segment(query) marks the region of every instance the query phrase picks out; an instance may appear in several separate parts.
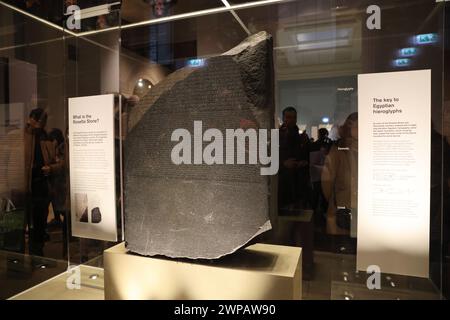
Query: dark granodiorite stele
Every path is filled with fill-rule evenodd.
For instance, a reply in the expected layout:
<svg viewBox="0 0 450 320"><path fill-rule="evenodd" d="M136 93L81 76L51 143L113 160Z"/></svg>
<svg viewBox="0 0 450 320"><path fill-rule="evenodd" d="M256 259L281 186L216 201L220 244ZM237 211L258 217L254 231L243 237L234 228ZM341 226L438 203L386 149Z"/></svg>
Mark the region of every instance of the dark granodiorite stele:
<svg viewBox="0 0 450 320"><path fill-rule="evenodd" d="M162 255L174 258L215 259L233 253L258 235L271 229L269 214L269 177L260 175L260 165L199 165L173 164L171 157L172 148L179 142L171 142L172 131L181 128L189 130L193 136L194 121L203 121L203 132L210 128L217 128L225 135L226 129L246 129L249 125L261 129L272 129L274 124L272 38L267 32L261 32L250 37L236 47L220 56L207 58L203 67L188 67L178 70L154 87L129 114L128 132L124 146L125 174L125 235L127 248L132 252L149 256ZM210 143L204 141L203 148Z"/></svg>

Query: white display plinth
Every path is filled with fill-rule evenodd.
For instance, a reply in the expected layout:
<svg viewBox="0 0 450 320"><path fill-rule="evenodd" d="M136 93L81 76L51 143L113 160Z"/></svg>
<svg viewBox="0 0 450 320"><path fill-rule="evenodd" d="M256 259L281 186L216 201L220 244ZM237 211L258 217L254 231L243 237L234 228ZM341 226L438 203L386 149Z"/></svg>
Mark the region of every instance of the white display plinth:
<svg viewBox="0 0 450 320"><path fill-rule="evenodd" d="M165 258L145 257L128 253L124 242L104 251L105 299L158 299L177 300L181 299L192 300L276 300L301 299L302 291L302 248L260 244L252 245L218 261L208 261L178 260Z"/></svg>

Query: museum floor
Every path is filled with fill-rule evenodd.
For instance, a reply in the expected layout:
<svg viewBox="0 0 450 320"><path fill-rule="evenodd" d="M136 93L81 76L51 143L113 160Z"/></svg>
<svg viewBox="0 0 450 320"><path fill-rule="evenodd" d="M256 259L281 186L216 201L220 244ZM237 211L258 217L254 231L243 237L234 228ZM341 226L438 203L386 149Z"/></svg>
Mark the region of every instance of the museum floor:
<svg viewBox="0 0 450 320"><path fill-rule="evenodd" d="M384 299L392 300L425 299L440 299L440 295L433 287L428 280L395 276L383 276L382 285L382 290L368 290L365 283L366 277L362 274L358 274L350 271L355 264L355 259L354 255L348 255L320 252L316 252L313 276L311 280L303 281L303 299L307 300ZM72 275L65 272L66 264L55 260L47 259L45 264L47 268L31 267L31 260L27 257L19 262L14 263L15 255L3 252L0 253L0 298L5 299L9 298L21 300L48 299L56 299L60 300L71 299L104 300L103 281L103 269L98 267L84 266L80 268L81 285L79 289L67 289L67 279ZM90 264L102 264L100 259L90 261ZM42 282L45 278L50 280Z"/></svg>

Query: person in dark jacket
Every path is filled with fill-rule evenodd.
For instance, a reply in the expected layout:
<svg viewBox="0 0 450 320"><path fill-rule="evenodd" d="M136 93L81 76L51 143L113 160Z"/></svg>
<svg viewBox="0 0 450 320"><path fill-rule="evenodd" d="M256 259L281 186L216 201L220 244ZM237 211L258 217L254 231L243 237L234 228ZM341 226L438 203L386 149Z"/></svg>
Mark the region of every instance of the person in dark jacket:
<svg viewBox="0 0 450 320"><path fill-rule="evenodd" d="M297 205L301 199L304 188L302 184L304 179L301 179L303 170L308 171L308 166L309 154L307 148L309 144L309 138L301 135L297 123L297 110L293 107L289 107L283 110L283 123L280 129L280 164L279 177L278 202L280 210Z"/></svg>
<svg viewBox="0 0 450 320"><path fill-rule="evenodd" d="M54 223L59 225L62 221L62 219L65 215L66 184L66 178L64 170L60 170L57 174L54 174L51 180L52 187L53 191L51 200L55 219ZM60 129L55 128L50 131L48 135L49 141L53 144L56 151L56 162L62 166L65 159L65 142L64 135Z"/></svg>
<svg viewBox="0 0 450 320"><path fill-rule="evenodd" d="M322 190L322 185L321 181L322 177L322 173L326 158L332 146L332 141L328 138L329 134L328 130L325 127L318 130L319 135L318 140L311 144L310 153L310 174L312 186L311 198L312 206L314 212L315 226L322 228L326 226L326 211L328 207L328 204Z"/></svg>
<svg viewBox="0 0 450 320"><path fill-rule="evenodd" d="M49 141L45 128L47 120L47 113L41 108L36 108L31 111L25 131L24 140L25 167L27 172L25 174L26 188L25 193L27 194L28 202L27 218L30 235L29 242L29 251L31 255L40 256L44 255L43 249L45 240L48 211L50 200L50 196L52 192L49 178L62 170L61 164L57 162L56 155L56 150L53 144Z"/></svg>

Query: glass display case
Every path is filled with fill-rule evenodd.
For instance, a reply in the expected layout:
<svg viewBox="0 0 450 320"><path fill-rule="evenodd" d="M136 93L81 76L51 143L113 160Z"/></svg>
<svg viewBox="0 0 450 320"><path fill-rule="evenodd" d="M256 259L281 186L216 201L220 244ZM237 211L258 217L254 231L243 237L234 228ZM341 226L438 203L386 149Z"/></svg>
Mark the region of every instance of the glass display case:
<svg viewBox="0 0 450 320"><path fill-rule="evenodd" d="M145 249L173 246L175 252L185 243L213 250L228 242L230 234L224 226L208 243L199 231L209 232L212 215L191 226L190 213L213 211L222 205L232 210L248 200L247 214L266 211L271 227L240 245L256 244L302 247L302 298L308 300L449 299L449 151L450 127L447 66L448 44L448 6L445 1L417 0L407 2L348 0L242 0L4 1L0 1L0 234L0 299L34 299L36 292L53 292L45 298L104 299L103 251L125 242L132 248L145 241ZM278 171L266 179L270 188L261 192L258 186L230 198L205 191L196 199L179 186L199 173L186 164L177 167L178 180L169 174L171 161L152 167L151 157L168 151L151 140L163 138L171 144L169 128L201 119L206 112L221 114L208 128L221 128L240 116L239 129L276 129L279 134ZM262 78L244 83L246 98L267 95L273 102L269 125L264 126L251 106L252 116L241 116L242 106L234 112L219 110L218 102L236 103L241 85L225 71L212 73L216 62L262 31L271 39L270 63L262 69L251 64L259 57L252 56L248 73L272 75L273 93L250 86ZM113 155L100 159L89 139L81 156L80 135L74 119L76 99L111 95L111 108L99 122L110 121L110 131L93 127L84 134L104 134ZM102 205L84 204L99 187L87 176L111 164L112 208L104 211ZM220 175L234 175L233 166L211 165L205 171L205 185ZM175 179L166 189L133 177L150 173ZM107 241L91 222L114 221L106 228L116 236ZM137 122L153 123L148 136L136 138ZM82 116L101 110L101 101L85 102ZM239 211L227 225L238 229L239 221L247 219ZM166 227L176 229L177 236L157 233ZM189 104L192 119L177 112ZM267 206L251 200L261 194ZM183 229L183 223L197 230L195 235ZM88 187L79 187L82 179L91 181ZM86 224L80 224L85 207L87 213ZM199 103L198 108L192 107L192 94ZM97 203L108 200L100 195ZM83 177L78 168L86 167Z"/></svg>

